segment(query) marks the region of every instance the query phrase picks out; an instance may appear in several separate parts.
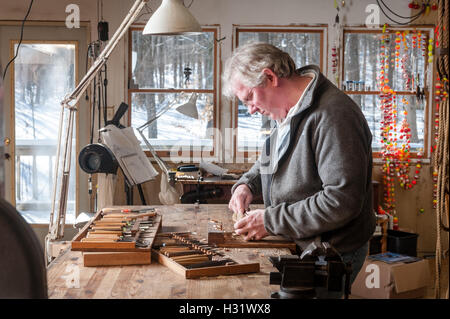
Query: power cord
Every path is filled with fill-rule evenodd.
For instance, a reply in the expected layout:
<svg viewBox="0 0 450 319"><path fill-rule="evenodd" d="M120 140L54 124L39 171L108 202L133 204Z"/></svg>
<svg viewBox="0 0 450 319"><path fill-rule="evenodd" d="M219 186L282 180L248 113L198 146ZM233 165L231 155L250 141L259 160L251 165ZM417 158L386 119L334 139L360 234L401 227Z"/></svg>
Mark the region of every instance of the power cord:
<svg viewBox="0 0 450 319"><path fill-rule="evenodd" d="M407 19L411 19L416 17L421 14L422 14L423 11L422 11L415 15L409 17L405 17L400 15L396 13L392 10L385 4L383 0L380 0L380 1L386 8L389 11L396 16L400 18Z"/></svg>
<svg viewBox="0 0 450 319"><path fill-rule="evenodd" d="M22 22L21 29L20 39L17 47L15 55L8 63L5 68L5 70L3 74L3 80L4 80L9 66L16 58L18 54L20 46L22 42L23 36L24 24L31 10L34 0L31 0L26 14Z"/></svg>
<svg viewBox="0 0 450 319"><path fill-rule="evenodd" d="M425 10L425 7L423 7L421 11L416 15L411 17L403 17L393 12L383 1L383 0L376 0L378 5L380 9L383 13L388 19L396 24L401 25L407 25L411 23L420 17ZM402 23L395 20L386 14L386 12L382 9L384 8L380 5L380 1L381 1L386 8L391 12L398 17L408 19L406 18L411 18L411 20L407 22Z"/></svg>

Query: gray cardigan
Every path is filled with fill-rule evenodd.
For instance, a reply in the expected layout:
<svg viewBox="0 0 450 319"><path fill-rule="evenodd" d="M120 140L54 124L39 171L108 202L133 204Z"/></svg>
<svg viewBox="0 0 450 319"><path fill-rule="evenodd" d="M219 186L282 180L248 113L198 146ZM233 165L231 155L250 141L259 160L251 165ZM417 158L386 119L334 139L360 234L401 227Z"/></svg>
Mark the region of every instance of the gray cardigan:
<svg viewBox="0 0 450 319"><path fill-rule="evenodd" d="M318 236L332 245L341 253L353 251L359 248L369 240L375 229L375 214L373 210L372 173L372 155L371 144L372 136L366 120L359 107L354 101L335 86L322 74L317 66L310 65L297 70L298 73L313 72L316 78L304 96L298 111L292 118L290 125L290 131L279 146L280 152L278 164L275 158L277 153L274 148L277 132L275 127L265 142L260 156L251 169L232 187L232 193L240 184L247 184L254 194L262 193L265 205L264 226L269 233L291 238L303 249Z"/></svg>

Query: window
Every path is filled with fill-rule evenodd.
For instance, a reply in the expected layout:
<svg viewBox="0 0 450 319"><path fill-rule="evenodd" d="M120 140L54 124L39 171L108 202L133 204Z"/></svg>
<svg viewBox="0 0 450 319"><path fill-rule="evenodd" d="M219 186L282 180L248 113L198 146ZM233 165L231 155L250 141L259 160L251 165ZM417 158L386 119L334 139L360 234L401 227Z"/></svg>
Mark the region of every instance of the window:
<svg viewBox="0 0 450 319"><path fill-rule="evenodd" d="M252 27L241 27L235 27L235 47L253 41L267 42L276 46L282 50L288 52L295 61L297 68L312 64L318 65L323 71L323 65L327 65L324 59L324 35L326 31L326 27ZM271 122L269 118L258 113L250 115L246 107L236 98L234 110L238 110L235 113L235 127L237 127L237 147L236 154L238 158L255 158L266 137L270 134L271 128Z"/></svg>
<svg viewBox="0 0 450 319"><path fill-rule="evenodd" d="M397 131L405 117L411 131L410 144L411 155L415 156L419 150L427 151L427 116L429 100L429 95L424 88L430 87L427 83L432 80L432 65L428 61L427 50L431 29L410 29L401 28L397 29L386 30L385 36L384 51L389 60L389 68L385 69L384 75L395 94L395 100L397 111L396 125ZM381 118L380 74L381 70L381 42L383 34L381 30L365 30L345 29L343 40L344 53L343 57L342 88L361 108L366 117L373 136L372 147L375 157L379 157L382 149ZM400 40L402 46L398 45Z"/></svg>
<svg viewBox="0 0 450 319"><path fill-rule="evenodd" d="M60 107L59 103L75 86L75 82L77 43L68 41L59 43L48 41L44 43L27 41L27 43L22 43L19 53L14 62L14 86L15 152L15 200L17 208L25 219L32 223L48 223L49 213L51 209L51 200L58 131L58 125L49 125L49 123L59 123ZM72 224L75 216L75 187L76 181L75 174L71 174L70 178L67 207L67 222ZM72 162L75 162L75 148L72 153ZM14 53L18 44L14 40ZM73 143L74 148L77 143Z"/></svg>
<svg viewBox="0 0 450 319"><path fill-rule="evenodd" d="M131 28L130 33L129 60L129 85L128 96L131 107L131 126L137 128L150 120L159 112L170 105L174 105L170 109L146 128L143 132L150 143L158 152L159 156L169 156L173 150L177 150L181 147L190 149L213 150L213 130L216 126L216 107L218 103L218 61L217 38L218 29L213 27L204 29L201 35L157 36L142 35L142 28ZM187 102L194 92L197 97L196 103L198 112L198 119L194 119L178 112L175 106ZM143 148L147 149L140 135L136 134Z"/></svg>

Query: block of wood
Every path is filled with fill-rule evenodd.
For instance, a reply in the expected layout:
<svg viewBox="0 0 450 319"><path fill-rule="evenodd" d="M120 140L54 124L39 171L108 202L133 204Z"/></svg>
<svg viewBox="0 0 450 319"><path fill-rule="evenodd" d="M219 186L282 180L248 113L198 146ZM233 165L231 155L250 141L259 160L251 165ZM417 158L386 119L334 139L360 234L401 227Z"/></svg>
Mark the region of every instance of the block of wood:
<svg viewBox="0 0 450 319"><path fill-rule="evenodd" d="M147 251L142 252L83 252L83 263L85 267L104 266L131 265L138 265L151 264L151 253Z"/></svg>
<svg viewBox="0 0 450 319"><path fill-rule="evenodd" d="M296 251L296 244L292 241L281 236L269 236L265 237L260 240L252 240L248 241L244 240L242 236L238 235L231 231L227 231L221 222L216 220L210 220L208 223L208 245L214 245L218 247L237 248L287 248L294 252Z"/></svg>

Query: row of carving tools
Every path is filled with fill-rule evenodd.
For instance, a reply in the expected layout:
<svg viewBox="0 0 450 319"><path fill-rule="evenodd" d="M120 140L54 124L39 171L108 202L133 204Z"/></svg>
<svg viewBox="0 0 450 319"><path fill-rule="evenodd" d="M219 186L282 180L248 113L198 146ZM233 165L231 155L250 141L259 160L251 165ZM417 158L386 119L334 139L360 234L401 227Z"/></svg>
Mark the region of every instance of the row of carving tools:
<svg viewBox="0 0 450 319"><path fill-rule="evenodd" d="M138 213L134 213L125 211L114 212L102 212L101 218L92 222L85 237L80 240L83 242L131 242L135 241L136 247L144 248L149 246L150 242L145 239L148 238L152 238L156 235L154 229L151 229L154 223L153 219L157 214L154 209L149 209Z"/></svg>
<svg viewBox="0 0 450 319"><path fill-rule="evenodd" d="M153 244L153 248L157 249L162 254L188 269L198 268L219 266L236 264L236 262L226 256L222 253L220 248L210 246L206 242L190 238L190 232L185 233L162 233L157 236Z"/></svg>

